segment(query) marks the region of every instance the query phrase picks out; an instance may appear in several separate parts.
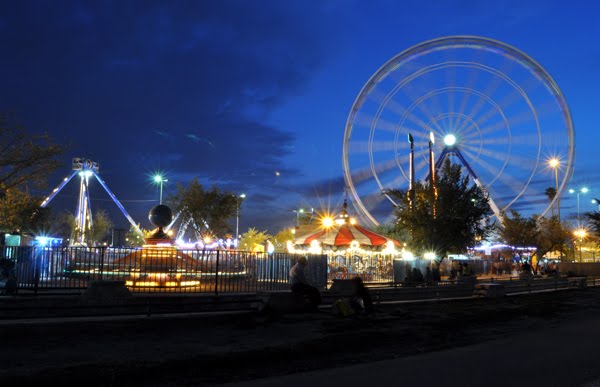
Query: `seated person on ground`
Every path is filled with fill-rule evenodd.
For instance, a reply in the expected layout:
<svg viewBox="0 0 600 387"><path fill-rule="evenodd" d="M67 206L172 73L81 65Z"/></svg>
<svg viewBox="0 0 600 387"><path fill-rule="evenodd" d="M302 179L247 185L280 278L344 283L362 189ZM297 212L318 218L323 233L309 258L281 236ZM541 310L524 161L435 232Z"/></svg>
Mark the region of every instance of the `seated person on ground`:
<svg viewBox="0 0 600 387"><path fill-rule="evenodd" d="M291 269L289 275L289 280L291 287L292 292L304 294L308 301L315 306L321 304L321 296L319 290L313 286L309 285L305 275L305 269L307 262L306 257L300 257L295 265Z"/></svg>

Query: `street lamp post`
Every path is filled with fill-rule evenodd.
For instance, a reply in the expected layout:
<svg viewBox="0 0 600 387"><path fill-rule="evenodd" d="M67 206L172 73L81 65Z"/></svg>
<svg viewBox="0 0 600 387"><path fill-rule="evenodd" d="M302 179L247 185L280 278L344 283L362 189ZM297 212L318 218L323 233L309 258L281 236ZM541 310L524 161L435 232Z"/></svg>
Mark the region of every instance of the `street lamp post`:
<svg viewBox="0 0 600 387"><path fill-rule="evenodd" d="M557 208L558 221L560 225L561 220L560 211L560 200L559 189L558 170L560 165L560 161L558 159L554 158L549 161L549 163L550 167L554 169L555 175L556 192Z"/></svg>
<svg viewBox="0 0 600 387"><path fill-rule="evenodd" d="M574 236L578 237L579 241L580 257L580 265L582 262L582 242L585 237L586 237L587 233L585 229L581 228L578 229L574 231Z"/></svg>
<svg viewBox="0 0 600 387"><path fill-rule="evenodd" d="M582 187L580 190L576 191L574 189L570 189L569 192L570 194L576 193L577 197L577 212L578 226L581 227L580 210L580 193L586 194L589 190L587 187Z"/></svg>
<svg viewBox="0 0 600 387"><path fill-rule="evenodd" d="M164 179L161 175L155 175L154 178L154 182L158 183L160 185L159 204L162 204L163 190L163 184L164 182L168 182L168 179Z"/></svg>
<svg viewBox="0 0 600 387"><path fill-rule="evenodd" d="M303 214L305 210L302 208L301 208L297 210L293 210L293 212L295 212L297 216L296 217L296 224L297 228L299 226L299 222L300 214Z"/></svg>
<svg viewBox="0 0 600 387"><path fill-rule="evenodd" d="M236 215L236 234L234 239L239 239L239 219L240 213L241 201L238 201L238 203ZM243 193L238 196L242 199L242 200L246 198L246 195Z"/></svg>

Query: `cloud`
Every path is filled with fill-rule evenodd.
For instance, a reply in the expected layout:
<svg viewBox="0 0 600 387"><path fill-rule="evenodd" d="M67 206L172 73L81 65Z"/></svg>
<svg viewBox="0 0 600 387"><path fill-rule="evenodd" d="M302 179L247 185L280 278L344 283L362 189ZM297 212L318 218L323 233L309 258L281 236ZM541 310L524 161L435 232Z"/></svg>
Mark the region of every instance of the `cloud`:
<svg viewBox="0 0 600 387"><path fill-rule="evenodd" d="M331 9L326 12L316 3L311 6L299 6L290 2L268 1L255 2L233 1L204 2L184 1L168 4L150 1L140 3L114 2L7 3L1 6L4 29L0 42L9 55L3 57L0 70L8 79L3 89L10 91L0 96L0 108L18 112L32 130L46 129L61 142L72 141L75 154L66 156L85 156L99 161L119 190L136 191L130 177L151 169L167 170L182 176L200 176L207 179L234 181L239 188L275 184L273 170L289 171L280 180L299 173L297 169L283 164L283 160L293 149L296 135L268 123L268 116L291 96L297 96L332 53L332 44L325 29L332 28Z"/></svg>

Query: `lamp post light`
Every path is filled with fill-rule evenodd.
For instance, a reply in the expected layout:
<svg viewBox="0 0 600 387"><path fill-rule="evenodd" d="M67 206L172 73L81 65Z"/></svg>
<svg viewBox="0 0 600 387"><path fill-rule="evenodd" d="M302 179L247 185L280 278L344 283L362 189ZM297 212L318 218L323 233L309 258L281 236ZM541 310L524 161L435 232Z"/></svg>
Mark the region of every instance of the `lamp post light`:
<svg viewBox="0 0 600 387"><path fill-rule="evenodd" d="M560 161L556 158L551 158L549 162L550 167L554 169L555 175L556 192L557 208L558 221L560 225L561 220L560 211L560 200L559 189L558 170L560 165Z"/></svg>
<svg viewBox="0 0 600 387"><path fill-rule="evenodd" d="M245 200L246 196L245 193L243 193L239 195L240 201L238 201L236 216L236 234L234 239L239 239L239 222L240 212L241 202L244 198Z"/></svg>
<svg viewBox="0 0 600 387"><path fill-rule="evenodd" d="M599 198L595 198L591 200L592 203L597 205L598 207L599 212L600 210L600 200Z"/></svg>
<svg viewBox="0 0 600 387"><path fill-rule="evenodd" d="M577 238L578 236L579 241L580 255L580 265L582 262L582 243L583 239L587 236L587 233L585 229L584 228L580 228L576 230L575 229L574 234Z"/></svg>
<svg viewBox="0 0 600 387"><path fill-rule="evenodd" d="M299 226L299 222L300 214L302 214L306 211L302 208L297 209L299 210L294 210L292 211L296 213L296 224L297 228Z"/></svg>
<svg viewBox="0 0 600 387"><path fill-rule="evenodd" d="M156 174L153 179L156 184L157 182L160 186L160 189L159 204L162 204L163 190L163 184L164 182L168 182L168 179L164 179L161 174Z"/></svg>
<svg viewBox="0 0 600 387"><path fill-rule="evenodd" d="M587 187L582 187L581 189L577 191L573 189L570 189L569 192L570 194L576 193L577 197L577 212L578 226L581 227L580 210L580 193L586 194L589 190Z"/></svg>

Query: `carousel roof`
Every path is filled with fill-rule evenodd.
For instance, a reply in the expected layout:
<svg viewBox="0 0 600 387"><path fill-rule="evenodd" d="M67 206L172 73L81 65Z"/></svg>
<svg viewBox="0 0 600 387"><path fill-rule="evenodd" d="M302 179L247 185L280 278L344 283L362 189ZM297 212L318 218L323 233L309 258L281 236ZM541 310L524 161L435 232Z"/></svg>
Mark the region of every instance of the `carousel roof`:
<svg viewBox="0 0 600 387"><path fill-rule="evenodd" d="M385 247L390 240L396 246L401 248L401 244L395 240L376 233L360 226L347 223L342 224L336 224L331 227L307 234L298 236L294 240L294 245L310 245L313 240L317 240L320 244L339 247L344 246L349 246L353 241L357 241L362 246L368 246L374 248Z"/></svg>

